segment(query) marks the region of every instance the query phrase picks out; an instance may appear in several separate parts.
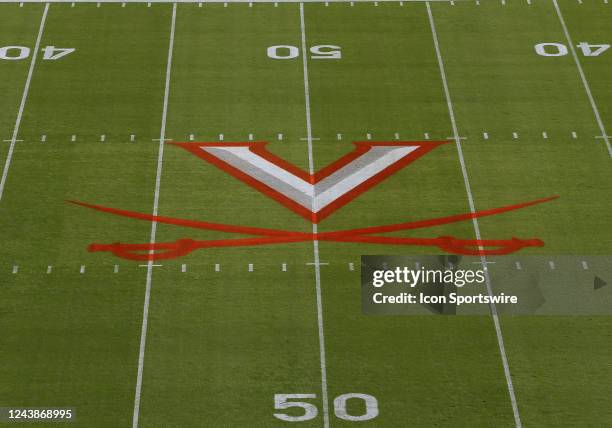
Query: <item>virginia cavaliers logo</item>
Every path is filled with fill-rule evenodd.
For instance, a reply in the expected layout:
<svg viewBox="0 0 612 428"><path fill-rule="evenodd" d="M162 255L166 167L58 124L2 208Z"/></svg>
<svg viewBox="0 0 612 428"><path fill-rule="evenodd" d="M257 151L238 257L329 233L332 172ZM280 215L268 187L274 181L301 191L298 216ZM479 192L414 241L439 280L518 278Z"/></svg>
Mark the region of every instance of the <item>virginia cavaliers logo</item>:
<svg viewBox="0 0 612 428"><path fill-rule="evenodd" d="M417 142L356 142L354 150L316 173L310 174L269 152L265 142L217 143L171 143L201 158L277 201L292 211L313 223L319 222L372 187L447 141L421 141ZM275 244L316 240L342 242L357 242L378 244L432 246L451 253L468 255L487 254L508 254L528 246L544 246L540 239L472 240L446 236L431 238L403 238L383 236L378 234L396 231L424 228L503 213L552 200L553 197L492 209L426 220L331 232L309 233L215 223L151 215L72 201L70 202L100 211L131 218L184 227L253 235L255 237L212 240L179 239L175 242L143 244L114 243L110 244L90 244L89 251L107 251L123 258L135 260L154 260L176 258L202 248Z"/></svg>

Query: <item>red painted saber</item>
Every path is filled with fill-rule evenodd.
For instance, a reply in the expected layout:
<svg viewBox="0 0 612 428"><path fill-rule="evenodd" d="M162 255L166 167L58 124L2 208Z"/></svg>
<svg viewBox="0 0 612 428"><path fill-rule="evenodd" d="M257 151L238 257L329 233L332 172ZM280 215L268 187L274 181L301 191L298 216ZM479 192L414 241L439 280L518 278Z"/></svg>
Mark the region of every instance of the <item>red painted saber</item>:
<svg viewBox="0 0 612 428"><path fill-rule="evenodd" d="M512 253L526 247L540 247L545 244L538 238L527 239L513 238L504 240L470 239L460 239L450 236L442 236L434 238L394 237L371 235L406 230L421 229L495 215L536 205L556 199L558 195L527 202L475 212L410 222L329 232L311 233L216 223L152 215L95 205L74 201L68 202L103 212L130 218L191 228L217 231L240 234L255 235L257 237L211 240L180 239L173 242L138 244L115 243L109 244L92 244L87 248L91 252L110 252L119 257L131 260L159 260L177 258L203 248L249 246L314 241L348 242L391 245L431 246L450 253L465 255L503 255Z"/></svg>

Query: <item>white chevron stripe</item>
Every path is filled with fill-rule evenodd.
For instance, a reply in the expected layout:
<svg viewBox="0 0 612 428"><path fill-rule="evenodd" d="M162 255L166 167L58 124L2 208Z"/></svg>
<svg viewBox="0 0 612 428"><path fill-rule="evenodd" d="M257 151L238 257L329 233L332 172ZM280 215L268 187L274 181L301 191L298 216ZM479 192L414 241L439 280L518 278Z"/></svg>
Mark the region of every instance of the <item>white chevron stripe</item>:
<svg viewBox="0 0 612 428"><path fill-rule="evenodd" d="M341 197L402 159L415 150L418 146L374 146L365 153L323 179L313 184L285 169L243 146L201 146L202 150L248 175L315 213L321 210Z"/></svg>

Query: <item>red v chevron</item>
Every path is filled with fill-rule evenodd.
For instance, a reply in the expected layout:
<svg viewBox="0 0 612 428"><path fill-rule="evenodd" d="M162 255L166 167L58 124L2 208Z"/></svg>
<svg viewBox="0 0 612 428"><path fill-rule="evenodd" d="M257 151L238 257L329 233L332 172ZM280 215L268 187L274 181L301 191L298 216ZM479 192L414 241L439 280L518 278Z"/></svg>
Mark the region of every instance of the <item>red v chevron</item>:
<svg viewBox="0 0 612 428"><path fill-rule="evenodd" d="M447 141L417 141L415 142L355 142L356 149L314 174L308 173L269 152L266 148L266 142L216 143L197 142L193 143L171 143L189 151L277 201L313 223L317 223L367 190L440 145Z"/></svg>

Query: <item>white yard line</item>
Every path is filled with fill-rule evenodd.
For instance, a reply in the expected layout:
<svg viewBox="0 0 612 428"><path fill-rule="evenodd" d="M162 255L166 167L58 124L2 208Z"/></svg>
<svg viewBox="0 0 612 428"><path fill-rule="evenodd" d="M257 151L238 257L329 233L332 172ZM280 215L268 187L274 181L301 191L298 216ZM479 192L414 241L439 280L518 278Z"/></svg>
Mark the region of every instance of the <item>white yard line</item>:
<svg viewBox="0 0 612 428"><path fill-rule="evenodd" d="M433 16L429 2L427 2L426 6L433 38L434 44L448 109L449 114L459 159L470 210L473 214L476 212L475 205L467 170L462 150L461 141L459 134L455 117L453 105L448 86L437 34ZM491 303L490 308L493 320L508 391L513 411L515 424L516 428L520 428L522 426L508 361L506 352L500 323L495 304ZM491 283L487 268L487 261L485 255L480 255L481 263L485 276L487 291L489 296L493 296ZM473 224L476 239L481 240L481 235L478 220L474 217Z"/></svg>
<svg viewBox="0 0 612 428"><path fill-rule="evenodd" d="M323 313L321 286L319 245L318 240L313 240L313 250L315 273L318 330L319 342L322 397L323 417L323 424L324 428L329 428L329 412L327 378ZM309 170L310 174L314 174L314 166L312 136L310 99L308 72L308 53L306 43L306 34L304 12L304 4L300 2L301 43L303 64L304 91L306 115L306 121L308 148L308 154ZM318 230L317 224L313 223L312 228L312 233L316 234Z"/></svg>
<svg viewBox="0 0 612 428"><path fill-rule="evenodd" d="M43 12L34 48L32 53L31 60L24 88L15 124L10 142L10 146L9 149L0 181L0 202L2 199L8 174L11 164L15 146L20 127L32 77L39 51L41 41L47 16L50 5L46 2Z"/></svg>
<svg viewBox="0 0 612 428"><path fill-rule="evenodd" d="M553 0L553 3L567 41L568 46L572 55L578 71L598 125L601 132L601 136L604 140L610 157L612 158L612 148L608 134L607 134L597 106L584 72L575 49L572 39L570 35L559 6L557 0Z"/></svg>
<svg viewBox="0 0 612 428"><path fill-rule="evenodd" d="M176 20L177 5L174 2L172 14L166 72L165 85L163 104L158 154L154 199L152 215L157 217L158 213L159 198L166 130L166 124L172 60ZM147 265L146 285L144 302L143 307L143 317L141 331L137 378L134 402L132 427L137 428L138 424L142 386L142 381L147 332L150 295L154 263L151 259ZM157 221L153 221L151 225L150 243L154 245L156 238Z"/></svg>
<svg viewBox="0 0 612 428"><path fill-rule="evenodd" d="M49 3L94 3L98 4L105 3L145 3L148 5L152 3L195 3L199 4L212 3L264 3L322 3L322 0L129 0L127 1L121 0L45 0ZM405 0L401 1L395 0L376 0L379 2L388 2L402 4L405 2L422 3L427 1L448 3L454 0ZM328 0L329 3L369 3L374 5L374 0ZM41 0L0 0L0 3L41 3Z"/></svg>

